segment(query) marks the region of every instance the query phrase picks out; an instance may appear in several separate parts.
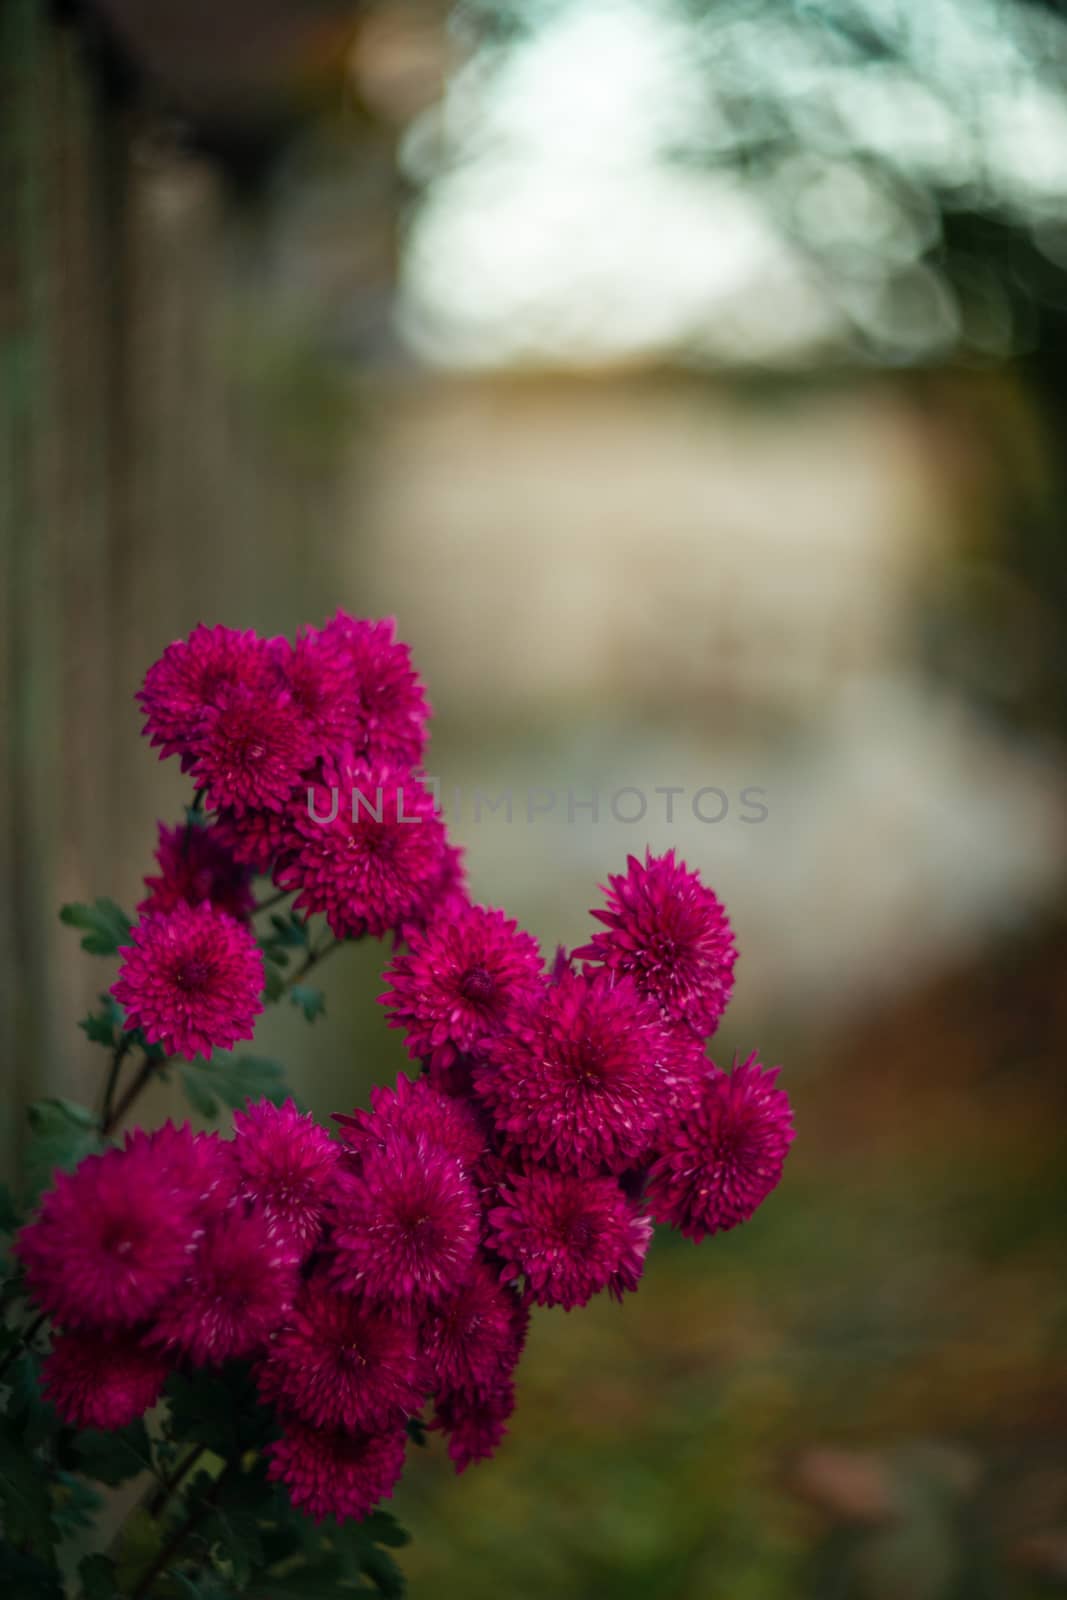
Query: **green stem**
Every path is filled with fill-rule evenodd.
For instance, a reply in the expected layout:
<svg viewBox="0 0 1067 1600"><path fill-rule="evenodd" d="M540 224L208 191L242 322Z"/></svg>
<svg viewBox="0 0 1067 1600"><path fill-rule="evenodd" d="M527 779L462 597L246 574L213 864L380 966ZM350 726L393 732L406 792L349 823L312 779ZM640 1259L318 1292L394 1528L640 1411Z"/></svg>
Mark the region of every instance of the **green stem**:
<svg viewBox="0 0 1067 1600"><path fill-rule="evenodd" d="M184 1520L179 1523L135 1588L132 1592L131 1600L145 1600L156 1581L174 1561L182 1546L211 1510L218 1488L229 1469L227 1468L220 1476L212 1490L202 1498Z"/></svg>
<svg viewBox="0 0 1067 1600"><path fill-rule="evenodd" d="M287 980L284 987L288 990L296 984L314 967L322 961L335 950L341 947L343 941L331 937L328 942L315 951L310 951L302 965Z"/></svg>
<svg viewBox="0 0 1067 1600"><path fill-rule="evenodd" d="M170 1500L177 1491L189 1473L205 1453L207 1447L200 1443L190 1450L170 1478L159 1485L149 1502L148 1507L149 1514L156 1518L160 1517Z"/></svg>
<svg viewBox="0 0 1067 1600"><path fill-rule="evenodd" d="M282 889L278 891L264 900L255 904L252 909L253 915L265 910L271 909L289 896L294 891Z"/></svg>
<svg viewBox="0 0 1067 1600"><path fill-rule="evenodd" d="M101 1132L105 1137L109 1136L121 1122L152 1077L157 1068L162 1066L164 1062L156 1062L146 1057L139 1071L117 1103L109 1111L102 1123Z"/></svg>
<svg viewBox="0 0 1067 1600"><path fill-rule="evenodd" d="M118 1042L114 1048L108 1077L105 1090L101 1118L102 1124L106 1126L111 1116L113 1100L123 1062L132 1047L130 1039L124 1034L120 1034Z"/></svg>

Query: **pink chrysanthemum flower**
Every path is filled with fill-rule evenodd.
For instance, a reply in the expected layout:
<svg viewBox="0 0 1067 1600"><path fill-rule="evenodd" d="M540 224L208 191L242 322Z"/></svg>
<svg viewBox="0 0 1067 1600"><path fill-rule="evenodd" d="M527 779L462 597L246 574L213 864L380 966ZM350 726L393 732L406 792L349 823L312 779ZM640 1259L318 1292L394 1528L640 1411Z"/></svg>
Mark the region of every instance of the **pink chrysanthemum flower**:
<svg viewBox="0 0 1067 1600"><path fill-rule="evenodd" d="M496 1272L483 1261L478 1261L466 1284L426 1314L420 1329L422 1351L430 1386L434 1391L465 1390L475 1393L491 1393L514 1368L525 1340L528 1312L513 1289L500 1283Z"/></svg>
<svg viewBox="0 0 1067 1600"><path fill-rule="evenodd" d="M33 1299L65 1327L128 1327L152 1315L187 1272L199 1225L195 1197L167 1164L159 1162L146 1142L86 1157L72 1173L57 1173L54 1187L44 1196L38 1216L21 1231L16 1246Z"/></svg>
<svg viewBox="0 0 1067 1600"><path fill-rule="evenodd" d="M181 903L197 906L206 901L239 920L249 916L254 905L250 869L235 859L223 830L211 825L180 825L170 829L161 822L156 857L162 873L145 878L145 887L149 892L137 907L139 912L168 912Z"/></svg>
<svg viewBox="0 0 1067 1600"><path fill-rule="evenodd" d="M425 753L428 721L431 711L422 683L412 667L409 646L395 639L395 620L390 618L379 620L357 619L339 611L320 631L323 649L342 649L349 665L356 699L355 724L348 737L359 756L369 763L389 762L401 767L417 767Z"/></svg>
<svg viewBox="0 0 1067 1600"><path fill-rule="evenodd" d="M307 627L300 630L294 645L283 639L270 641L281 673L293 701L313 731L321 748L342 744L352 739L357 730L361 708L350 651L336 630Z"/></svg>
<svg viewBox="0 0 1067 1600"><path fill-rule="evenodd" d="M332 1289L320 1278L313 1278L304 1286L288 1324L274 1340L258 1377L262 1396L317 1427L372 1432L396 1426L421 1407L424 1397L414 1326L360 1300Z"/></svg>
<svg viewBox="0 0 1067 1600"><path fill-rule="evenodd" d="M472 905L454 916L434 919L424 933L413 935L406 953L396 956L384 975L392 991L380 997L380 1003L390 1007L389 1026L404 1029L409 1054L434 1069L445 1070L462 1054L475 1053L482 1044L500 1033L513 1009L531 1004L542 991L542 958L537 942L500 911Z"/></svg>
<svg viewBox="0 0 1067 1600"><path fill-rule="evenodd" d="M414 1313L456 1291L469 1272L478 1244L480 1217L475 1191L459 1160L428 1141L392 1135L381 1147L364 1153L358 1174L348 1174L337 1199L332 1276L340 1288Z"/></svg>
<svg viewBox="0 0 1067 1600"><path fill-rule="evenodd" d="M474 1107L443 1094L424 1079L412 1081L400 1073L394 1090L386 1086L375 1086L370 1093L372 1110L356 1109L351 1115L334 1113L333 1120L340 1125L345 1146L358 1157L371 1148L383 1148L390 1135L397 1134L435 1146L458 1159L469 1169L479 1162L487 1148L487 1134Z"/></svg>
<svg viewBox="0 0 1067 1600"><path fill-rule="evenodd" d="M280 888L299 890L295 908L324 915L338 938L385 935L421 911L440 878L446 846L445 829L436 814L432 796L413 773L381 767L359 774L353 786L335 782L331 771L326 785L311 786L311 803L295 814L300 840L292 856L275 875ZM347 760L338 770L352 771Z"/></svg>
<svg viewBox="0 0 1067 1600"><path fill-rule="evenodd" d="M511 1379L504 1378L488 1391L455 1390L441 1393L435 1401L435 1426L447 1434L448 1451L458 1475L471 1464L488 1459L495 1453L507 1431L506 1425L515 1408L515 1389Z"/></svg>
<svg viewBox="0 0 1067 1600"><path fill-rule="evenodd" d="M167 1359L158 1352L146 1348L136 1335L111 1331L105 1334L82 1329L56 1335L42 1370L43 1395L54 1404L63 1423L75 1428L118 1429L139 1418L158 1400L171 1367Z"/></svg>
<svg viewBox="0 0 1067 1600"><path fill-rule="evenodd" d="M567 1310L586 1304L593 1295L606 1289L618 1297L637 1286L651 1234L651 1223L636 1210L612 1178L578 1176L540 1168L515 1177L501 1190L500 1203L489 1212L488 1247L504 1260L506 1278L524 1276L533 1298L541 1305L559 1305Z"/></svg>
<svg viewBox="0 0 1067 1600"><path fill-rule="evenodd" d="M317 1244L335 1186L335 1171L339 1157L339 1147L309 1114L301 1114L291 1099L279 1108L266 1100L248 1104L248 1109L233 1116L236 1135L233 1146L243 1196L255 1202L278 1231L285 1234L300 1257L305 1258Z"/></svg>
<svg viewBox="0 0 1067 1600"><path fill-rule="evenodd" d="M713 1033L732 993L736 948L727 915L719 900L683 862L675 862L673 849L659 858L648 853L644 864L629 856L627 874L610 876L607 908L591 913L607 927L574 955L602 962L613 970L631 975L643 992L652 997L670 1020L687 1022L702 1037Z"/></svg>
<svg viewBox="0 0 1067 1600"><path fill-rule="evenodd" d="M223 808L218 812L215 826L236 861L254 873L269 875L277 862L299 843L294 819L301 805L306 803L304 789L299 785L293 792L286 810L280 812L248 809L239 815L230 808Z"/></svg>
<svg viewBox="0 0 1067 1600"><path fill-rule="evenodd" d="M778 1183L794 1133L787 1093L775 1087L779 1069L765 1069L754 1052L728 1075L715 1069L708 1072L701 1096L680 1122L669 1126L663 1137L661 1152L650 1173L645 1192L653 1219L676 1227L685 1236L696 1241L709 1234L734 1227L749 1218Z"/></svg>
<svg viewBox="0 0 1067 1600"><path fill-rule="evenodd" d="M403 1470L407 1434L403 1428L372 1434L352 1434L337 1430L320 1430L295 1421L287 1423L282 1438L266 1446L270 1460L268 1478L285 1484L293 1505L319 1523L331 1516L338 1522L364 1519L380 1500L390 1498Z"/></svg>
<svg viewBox="0 0 1067 1600"><path fill-rule="evenodd" d="M127 1150L144 1151L143 1160L155 1165L186 1198L200 1220L220 1215L232 1205L236 1196L238 1175L232 1140L223 1140L217 1132L193 1132L187 1123L177 1127L170 1120L154 1131L134 1130L126 1134L124 1143Z"/></svg>
<svg viewBox="0 0 1067 1600"><path fill-rule="evenodd" d="M485 1061L474 1064L474 1084L502 1137L533 1162L544 1162L583 1174L607 1170L621 1173L650 1150L660 1115L666 1045L664 1027L655 1006L640 995L631 980L605 971L589 974L567 973L545 991L540 1005L485 1049Z"/></svg>
<svg viewBox="0 0 1067 1600"><path fill-rule="evenodd" d="M132 943L121 950L122 966L111 992L125 1009L127 1028L140 1028L149 1042L161 1044L167 1053L190 1057L232 1047L233 1043L253 1036L256 1016L263 1010L264 958L249 927L206 903L194 908L181 903L167 914L148 913L132 928Z"/></svg>
<svg viewBox="0 0 1067 1600"><path fill-rule="evenodd" d="M216 1364L257 1354L290 1315L298 1284L298 1258L287 1238L279 1234L261 1212L233 1210L207 1224L187 1278L157 1314L150 1341L180 1352L195 1364Z"/></svg>
<svg viewBox="0 0 1067 1600"><path fill-rule="evenodd" d="M202 713L215 702L221 690L237 685L258 685L276 679L277 673L263 640L250 630L242 632L221 626L207 627L200 623L185 640L173 642L149 670L137 697L146 716L144 731L153 745L161 746L164 757L177 753L186 767L197 744Z"/></svg>
<svg viewBox="0 0 1067 1600"><path fill-rule="evenodd" d="M196 784L205 789L210 808L227 807L240 817L248 810L284 811L290 804L302 773L313 765L319 750L312 729L287 693L274 684L241 685L221 690L212 704L204 710L197 732L192 772Z"/></svg>

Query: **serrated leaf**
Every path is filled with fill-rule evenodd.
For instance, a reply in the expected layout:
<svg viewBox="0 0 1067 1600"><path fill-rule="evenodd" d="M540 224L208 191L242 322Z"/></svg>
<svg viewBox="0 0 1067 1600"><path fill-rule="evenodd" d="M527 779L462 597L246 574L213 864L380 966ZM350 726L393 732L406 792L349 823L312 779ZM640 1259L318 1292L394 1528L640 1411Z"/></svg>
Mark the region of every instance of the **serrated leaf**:
<svg viewBox="0 0 1067 1600"><path fill-rule="evenodd" d="M302 985L295 985L290 992L290 999L292 1003L302 1009L307 1022L314 1022L317 1017L325 1014L325 995L321 989Z"/></svg>
<svg viewBox="0 0 1067 1600"><path fill-rule="evenodd" d="M181 1071L182 1085L186 1096L193 1109L203 1117L213 1119L218 1115L219 1102L208 1086L205 1073L195 1063L183 1064Z"/></svg>
<svg viewBox="0 0 1067 1600"><path fill-rule="evenodd" d="M230 1585L213 1573L205 1572L190 1575L177 1572L172 1572L170 1578L181 1600L231 1600L232 1592Z"/></svg>
<svg viewBox="0 0 1067 1600"><path fill-rule="evenodd" d="M100 1552L96 1552L83 1557L78 1566L78 1574L83 1600L115 1600L117 1593L117 1570L114 1562L106 1555Z"/></svg>
<svg viewBox="0 0 1067 1600"><path fill-rule="evenodd" d="M91 1013L79 1021L78 1025L86 1034L90 1042L97 1043L109 1048L113 1048L115 1041L113 1024L110 1019L98 1014Z"/></svg>
<svg viewBox="0 0 1067 1600"><path fill-rule="evenodd" d="M8 1419L0 1419L0 1517L6 1539L42 1559L51 1560L55 1542L48 1483L39 1463L17 1434Z"/></svg>
<svg viewBox="0 0 1067 1600"><path fill-rule="evenodd" d="M203 1095L215 1098L234 1109L242 1109L248 1099L266 1099L278 1106L288 1097L283 1065L271 1059L254 1056L218 1054L208 1063L197 1061L182 1064L183 1079L193 1078Z"/></svg>
<svg viewBox="0 0 1067 1600"><path fill-rule="evenodd" d="M132 922L115 902L106 898L99 898L90 905L79 903L65 904L60 911L60 918L63 923L85 931L85 936L81 942L83 949L92 954L114 955L122 945L128 944L132 928Z"/></svg>
<svg viewBox="0 0 1067 1600"><path fill-rule="evenodd" d="M138 1419L123 1428L112 1431L92 1429L85 1430L78 1435L75 1447L80 1466L85 1475L113 1487L140 1473L154 1471L150 1441L143 1419Z"/></svg>
<svg viewBox="0 0 1067 1600"><path fill-rule="evenodd" d="M418 1417L408 1417L406 1424L406 1429L408 1437L417 1447L426 1448L428 1444L428 1437L426 1424Z"/></svg>
<svg viewBox="0 0 1067 1600"><path fill-rule="evenodd" d="M49 1186L56 1170L69 1170L100 1146L99 1130L93 1115L86 1108L68 1100L55 1098L36 1102L28 1108L27 1115L30 1127L30 1139L25 1158L28 1197L34 1200Z"/></svg>

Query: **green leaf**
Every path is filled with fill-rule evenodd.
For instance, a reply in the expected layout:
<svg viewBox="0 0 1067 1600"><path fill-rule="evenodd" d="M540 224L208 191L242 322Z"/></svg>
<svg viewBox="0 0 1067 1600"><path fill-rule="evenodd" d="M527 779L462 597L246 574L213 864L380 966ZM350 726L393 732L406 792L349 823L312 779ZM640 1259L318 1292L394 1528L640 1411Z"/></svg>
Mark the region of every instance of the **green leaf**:
<svg viewBox="0 0 1067 1600"><path fill-rule="evenodd" d="M243 1108L247 1100L264 1098L277 1105L282 1103L288 1096L283 1065L268 1058L219 1054L207 1063L198 1060L182 1064L182 1078L186 1093L192 1104L204 1116L215 1116L218 1101L236 1109Z"/></svg>
<svg viewBox="0 0 1067 1600"><path fill-rule="evenodd" d="M98 1126L94 1117L86 1108L68 1100L55 1098L39 1101L30 1106L27 1113L31 1135L25 1159L28 1194L33 1201L49 1186L57 1170L68 1170L74 1167L86 1156L99 1148L100 1138Z"/></svg>
<svg viewBox="0 0 1067 1600"><path fill-rule="evenodd" d="M40 1381L41 1357L36 1351L25 1349L12 1363L4 1379L10 1387L6 1410L9 1418L16 1426L19 1435L28 1449L35 1449L58 1430L58 1420L54 1407L42 1397Z"/></svg>
<svg viewBox="0 0 1067 1600"><path fill-rule="evenodd" d="M247 1591L249 1600L336 1600L337 1595L352 1591L350 1586L345 1584L345 1568L338 1559L331 1559L313 1566L300 1568L283 1577L256 1574L252 1578Z"/></svg>
<svg viewBox="0 0 1067 1600"><path fill-rule="evenodd" d="M26 1546L31 1554L50 1560L55 1542L48 1485L39 1463L18 1436L7 1419L0 1419L0 1514L6 1539L18 1546Z"/></svg>
<svg viewBox="0 0 1067 1600"><path fill-rule="evenodd" d="M235 1582L241 1590L247 1585L254 1567L263 1563L264 1555L260 1524L270 1513L273 1503L273 1493L263 1477L239 1476L221 1483L208 1527L209 1536L214 1537L221 1548L221 1555L231 1566Z"/></svg>
<svg viewBox="0 0 1067 1600"><path fill-rule="evenodd" d="M90 1040L112 1049L116 1042L116 1034L122 1031L125 1015L123 1009L109 994L100 995L100 1004L98 1010L91 1013L78 1024Z"/></svg>
<svg viewBox="0 0 1067 1600"><path fill-rule="evenodd" d="M309 925L294 913L287 915L273 913L269 919L275 932L264 941L268 946L286 946L294 948L307 948L309 944Z"/></svg>
<svg viewBox="0 0 1067 1600"><path fill-rule="evenodd" d="M426 1448L428 1444L427 1426L419 1417L408 1417L406 1424L406 1430L409 1438L417 1447Z"/></svg>
<svg viewBox="0 0 1067 1600"><path fill-rule="evenodd" d="M188 1063L181 1066L181 1076L183 1089L192 1108L202 1116L213 1120L219 1112L219 1100L210 1091L198 1063Z"/></svg>
<svg viewBox="0 0 1067 1600"><path fill-rule="evenodd" d="M200 1371L190 1376L175 1374L169 1379L165 1391L170 1407L170 1434L189 1443L202 1444L219 1456L229 1460L238 1459L248 1449L260 1450L276 1432L276 1423L272 1413L259 1404L257 1388L250 1369L243 1364L231 1363L224 1376Z"/></svg>
<svg viewBox="0 0 1067 1600"><path fill-rule="evenodd" d="M103 1502L101 1494L91 1485L71 1473L59 1470L52 1485L52 1509L53 1521L60 1539L64 1539L94 1526L96 1517Z"/></svg>
<svg viewBox="0 0 1067 1600"><path fill-rule="evenodd" d="M325 1014L325 996L322 990L309 986L295 985L290 992L290 999L293 1004L301 1008L307 1021L312 1022L319 1016Z"/></svg>
<svg viewBox="0 0 1067 1600"><path fill-rule="evenodd" d="M377 1543L394 1548L402 1548L411 1542L411 1535L397 1520L393 1514L384 1510L377 1510L370 1514L361 1525L365 1534Z"/></svg>
<svg viewBox="0 0 1067 1600"><path fill-rule="evenodd" d="M143 1419L138 1419L124 1428L112 1431L89 1429L82 1432L77 1438L75 1447L81 1469L86 1475L110 1486L115 1486L144 1471L153 1472L154 1467L150 1442Z"/></svg>
<svg viewBox="0 0 1067 1600"><path fill-rule="evenodd" d="M78 1566L78 1576L84 1600L114 1600L118 1592L116 1587L117 1575L115 1563L105 1554L98 1552L83 1556Z"/></svg>
<svg viewBox="0 0 1067 1600"><path fill-rule="evenodd" d="M59 914L63 923L85 931L86 935L81 942L83 949L92 954L114 955L122 945L128 944L132 928L131 920L114 901L101 897L90 905L74 903L64 905Z"/></svg>
<svg viewBox="0 0 1067 1600"><path fill-rule="evenodd" d="M269 1003L274 1003L281 999L285 990L285 974L282 968L273 959L266 957L264 964L265 977L264 992L266 999Z"/></svg>
<svg viewBox="0 0 1067 1600"><path fill-rule="evenodd" d="M22 1219L10 1190L6 1184L0 1183L0 1233L9 1234L15 1232L20 1225Z"/></svg>
<svg viewBox="0 0 1067 1600"><path fill-rule="evenodd" d="M404 1575L388 1552L377 1544L372 1533L365 1522L345 1524L330 1532L331 1543L341 1557L345 1572L352 1578L366 1576L387 1600L400 1600L406 1589Z"/></svg>

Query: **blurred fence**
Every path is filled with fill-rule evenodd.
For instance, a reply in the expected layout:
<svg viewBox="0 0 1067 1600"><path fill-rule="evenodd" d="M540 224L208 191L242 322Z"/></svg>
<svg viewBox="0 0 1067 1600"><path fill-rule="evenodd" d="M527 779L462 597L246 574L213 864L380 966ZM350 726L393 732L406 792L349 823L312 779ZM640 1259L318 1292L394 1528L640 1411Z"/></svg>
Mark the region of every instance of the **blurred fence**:
<svg viewBox="0 0 1067 1600"><path fill-rule="evenodd" d="M70 1093L79 1076L80 1045L69 1024L100 981L55 917L61 901L135 889L151 846L143 824L157 792L173 782L138 750L133 693L146 665L166 642L199 619L287 626L305 569L314 566L315 532L332 520L330 460L282 442L239 338L249 322L260 217L233 203L216 168L154 134L132 99L112 97L83 25L55 21L42 0L8 0L0 10L0 173L7 217L0 231L0 535L5 673L0 712L5 757L0 785L0 949L6 981L0 1040L7 1075L0 1160L10 1165L21 1108L30 1092Z"/></svg>

